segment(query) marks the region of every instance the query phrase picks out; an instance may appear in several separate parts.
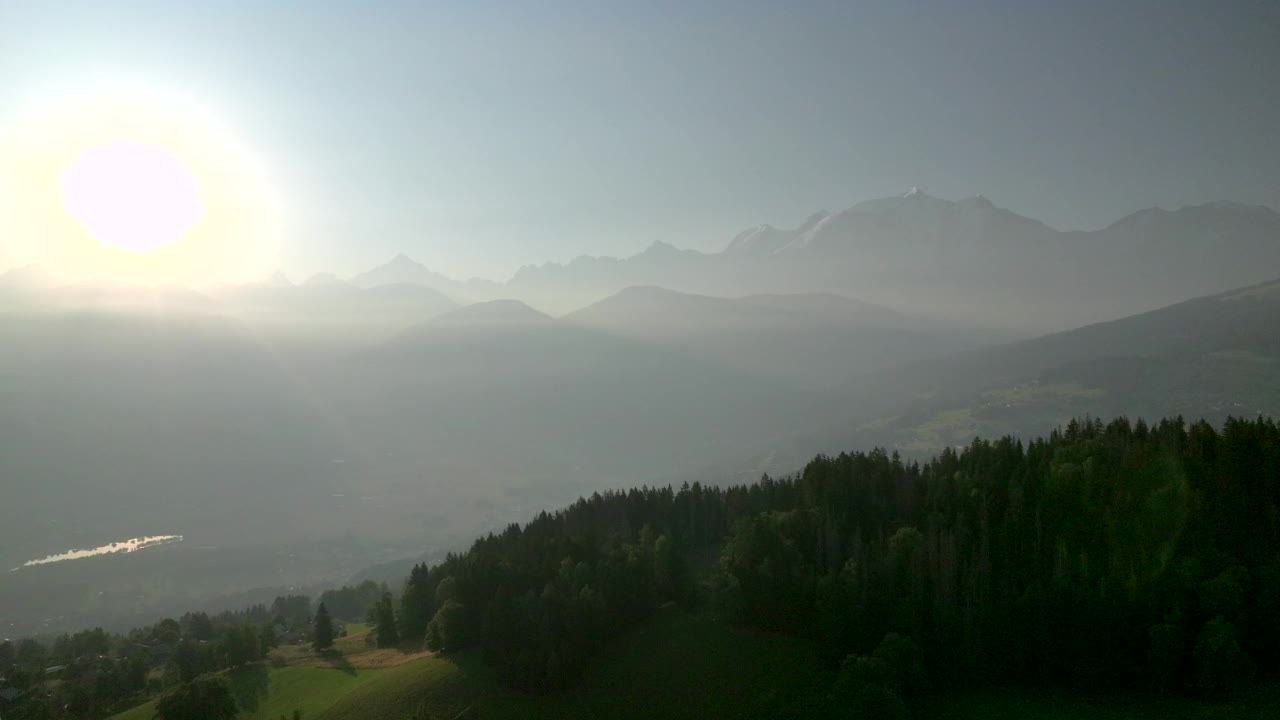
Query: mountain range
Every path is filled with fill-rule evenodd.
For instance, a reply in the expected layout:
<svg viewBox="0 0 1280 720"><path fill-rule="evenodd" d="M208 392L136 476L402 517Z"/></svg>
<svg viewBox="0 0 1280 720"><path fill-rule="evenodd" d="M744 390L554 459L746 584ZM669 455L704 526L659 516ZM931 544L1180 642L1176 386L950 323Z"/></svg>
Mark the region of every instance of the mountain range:
<svg viewBox="0 0 1280 720"><path fill-rule="evenodd" d="M721 252L703 253L659 242L627 258L580 257L568 262L523 267L505 284L451 281L402 255L352 280L363 287L390 281L423 284L453 296L472 300L515 297L552 313L571 312L631 286L658 286L677 291L718 296L742 296L766 293L836 293L951 322L980 322L990 328L1032 334L1061 330L1158 308L1184 299L1265 281L1280 273L1280 213L1266 207L1219 202L1188 206L1172 211L1148 208L1096 231L1060 231L996 205L982 195L951 202L914 190L903 196L866 201L836 213L818 212L791 230L762 225L737 234Z"/></svg>
<svg viewBox="0 0 1280 720"><path fill-rule="evenodd" d="M783 470L816 452L834 452L850 446L880 446L915 455L936 452L939 448L968 444L974 437L1031 436L1079 417L1188 418L1219 424L1229 417L1276 417L1280 410L1280 279L1245 288L1189 300L1150 312L1031 339L942 356L859 375L832 394L833 400L812 415L812 433L796 433L791 447L771 446L768 460L773 470Z"/></svg>
<svg viewBox="0 0 1280 720"><path fill-rule="evenodd" d="M632 287L562 317L564 322L644 343L665 347L721 366L749 373L798 389L817 390L838 386L852 375L977 346L990 337L957 329L881 306L827 293L753 295L739 298L723 298L678 292L656 287Z"/></svg>
<svg viewBox="0 0 1280 720"><path fill-rule="evenodd" d="M835 294L889 307L918 317L1005 334L1031 336L1140 313L1186 299L1264 282L1280 273L1280 213L1267 207L1216 201L1170 211L1156 208L1136 212L1095 231L1063 231L997 206L981 195L951 202L914 189L905 195L861 202L839 212L817 212L791 230L764 224L739 233L719 252L705 253L656 242L638 254L623 258L581 256L566 263L523 266L507 282L451 279L402 254L345 282L328 273L295 285L280 273L263 283L199 289L236 308L250 307L268 317L275 313L303 314L314 319L341 312L324 297L345 290L364 304L397 306L391 313L401 319L420 320L457 304L514 298L555 316L573 312L631 287L653 286L690 294L733 298L769 294ZM55 287L47 273L30 266L0 275L0 301ZM392 298L354 293L399 285ZM408 288L427 288L436 294L413 298Z"/></svg>
<svg viewBox="0 0 1280 720"><path fill-rule="evenodd" d="M1280 249L1280 221L1272 210L1220 203L1173 211L1143 211L1098 232L1059 232L975 198L951 203L918 192L814 216L793 231L763 227L739 235L720 253L699 253L658 243L631 259L589 258L521 270L506 284L451 281L404 256L350 280L324 274L296 283L281 275L245 285L133 288L60 284L36 267L0 275L0 476L16 478L0 504L0 559L12 567L32 558L145 534L181 534L188 542L166 553L219 553L321 540L350 549L349 564L394 556L397 548L444 548L598 489L652 483L741 481L795 469L814 454L880 445L915 457L983 435L1040 435L1074 415L1208 417L1280 413ZM149 612L138 597L155 579L139 575L110 600L122 612ZM62 594L65 618L101 611L78 592ZM262 587L260 576L216 577L220 592ZM35 622L54 611L42 600L9 621ZM310 568L288 576L302 582L335 579ZM1102 321L1044 333L1077 317L1100 316ZM286 576L268 563L266 577Z"/></svg>

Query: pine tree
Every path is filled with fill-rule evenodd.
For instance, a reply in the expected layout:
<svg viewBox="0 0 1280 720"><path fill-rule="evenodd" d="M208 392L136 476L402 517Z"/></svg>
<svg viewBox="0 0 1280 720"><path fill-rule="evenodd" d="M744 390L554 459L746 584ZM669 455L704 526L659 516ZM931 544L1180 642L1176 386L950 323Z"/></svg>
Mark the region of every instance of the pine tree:
<svg viewBox="0 0 1280 720"><path fill-rule="evenodd" d="M400 635L406 638L423 638L426 626L435 610L432 593L429 587L428 567L424 564L419 564L414 566L406 582L402 598L400 616Z"/></svg>
<svg viewBox="0 0 1280 720"><path fill-rule="evenodd" d="M392 596L390 592L385 592L379 601L377 607L377 627L376 634L378 647L388 647L396 645L399 640L397 629Z"/></svg>
<svg viewBox="0 0 1280 720"><path fill-rule="evenodd" d="M318 652L329 648L333 646L334 632L331 619L325 604L321 602L318 607L315 616L313 646Z"/></svg>

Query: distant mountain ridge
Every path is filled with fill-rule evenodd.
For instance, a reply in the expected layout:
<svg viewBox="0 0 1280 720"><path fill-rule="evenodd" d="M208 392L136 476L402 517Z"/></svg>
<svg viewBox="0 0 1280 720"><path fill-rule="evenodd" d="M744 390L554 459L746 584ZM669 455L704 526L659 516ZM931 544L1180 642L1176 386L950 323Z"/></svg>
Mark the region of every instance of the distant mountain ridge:
<svg viewBox="0 0 1280 720"><path fill-rule="evenodd" d="M913 315L1025 335L1038 335L1143 312L1192 298L1262 282L1280 274L1280 214L1268 207L1220 201L1169 209L1151 208L1134 212L1097 231L1063 231L996 205L981 194L951 202L914 189L904 195L862 201L838 212L818 211L791 229L762 224L734 235L718 253L683 249L660 241L627 258L581 256L568 261L523 266L505 284L479 279L459 281L431 269L402 253L345 281L325 272L297 285L279 271L262 282L216 288L215 296L273 289L308 293L321 290L416 287L436 292L413 316L420 319L454 305L514 297L551 315L569 314L632 287L656 286L688 294L735 298L766 294L809 295L830 293L898 309ZM0 298L19 303L29 293L56 292L62 286L43 268L29 266L0 273Z"/></svg>
<svg viewBox="0 0 1280 720"><path fill-rule="evenodd" d="M400 253L387 262L351 278L350 283L362 287L390 284L400 284L404 283L428 285L435 283L451 283L456 282L431 270L404 254Z"/></svg>
<svg viewBox="0 0 1280 720"><path fill-rule="evenodd" d="M724 298L677 292L652 286L632 287L561 318L564 323L678 351L683 354L795 388L813 390L838 386L855 374L976 346L976 339L884 307L828 293L785 295L754 295L738 298Z"/></svg>
<svg viewBox="0 0 1280 720"><path fill-rule="evenodd" d="M705 253L656 242L641 252L626 258L581 256L568 262L523 266L504 284L456 283L402 256L352 280L365 286L393 278L438 288L462 286L469 299L517 298L553 313L570 312L634 286L656 286L686 293L730 297L764 294L834 293L941 319L988 324L1038 334L1137 313L1195 297L1262 282L1280 273L1280 213L1266 207L1218 201L1171 210L1143 209L1095 231L1059 231L1041 222L1000 207L981 195L950 202L914 189L903 196L866 200L839 212L817 212L791 230L764 224L739 233L719 252Z"/></svg>
<svg viewBox="0 0 1280 720"><path fill-rule="evenodd" d="M511 299L502 299L471 304L433 318L426 323L431 326L473 327L516 326L538 325L550 322L554 319L520 301Z"/></svg>
<svg viewBox="0 0 1280 720"><path fill-rule="evenodd" d="M1127 416L1132 419L1180 416L1220 423L1228 417L1280 417L1280 279L1187 301L1137 315L1031 339L947 356L936 356L910 365L864 374L839 391L825 411L815 413L815 425L824 429L799 442L793 452L775 454L773 470L793 468L807 453L835 451L851 445L881 446L913 453L930 453L994 433L1029 436L1075 417Z"/></svg>
<svg viewBox="0 0 1280 720"><path fill-rule="evenodd" d="M501 287L499 284L476 278L466 281L458 281L430 269L403 253L399 253L386 263L354 276L350 280L350 284L366 289L383 285L396 284L420 285L431 288L456 300L469 301L492 299Z"/></svg>
<svg viewBox="0 0 1280 720"><path fill-rule="evenodd" d="M829 293L793 294L763 294L734 298L725 298L679 292L655 286L627 287L611 296L564 316L564 320L572 323L623 332L650 328L667 334L683 330L692 333L732 330L744 325L757 326L767 323L820 325L828 329L844 327L886 327L903 328L915 324L914 319L889 308Z"/></svg>
<svg viewBox="0 0 1280 720"><path fill-rule="evenodd" d="M971 249L977 245L975 235L995 227L1015 231L1025 240L1039 240L1057 232L1043 223L997 207L981 195L952 202L933 197L915 189L904 196L871 200L859 203L839 213L817 213L793 230L778 230L768 225L760 227L757 237L768 237L771 241L766 243L741 235L724 250L723 255L744 256L784 255L801 256L808 254L832 255L863 248L891 249L909 243L937 244L940 249L960 242Z"/></svg>

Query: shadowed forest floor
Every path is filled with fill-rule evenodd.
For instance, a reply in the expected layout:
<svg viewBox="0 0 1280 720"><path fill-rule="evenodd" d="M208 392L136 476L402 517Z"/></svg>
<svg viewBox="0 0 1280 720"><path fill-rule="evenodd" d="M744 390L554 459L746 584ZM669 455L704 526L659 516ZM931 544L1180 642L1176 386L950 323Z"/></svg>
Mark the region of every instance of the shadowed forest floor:
<svg viewBox="0 0 1280 720"><path fill-rule="evenodd" d="M991 688L961 695L940 697L923 708L922 717L976 720L1025 718L1035 720L1236 720L1280 717L1280 686L1268 685L1222 703L1206 703L1181 697L1150 694L1080 697L1063 691L1013 688Z"/></svg>

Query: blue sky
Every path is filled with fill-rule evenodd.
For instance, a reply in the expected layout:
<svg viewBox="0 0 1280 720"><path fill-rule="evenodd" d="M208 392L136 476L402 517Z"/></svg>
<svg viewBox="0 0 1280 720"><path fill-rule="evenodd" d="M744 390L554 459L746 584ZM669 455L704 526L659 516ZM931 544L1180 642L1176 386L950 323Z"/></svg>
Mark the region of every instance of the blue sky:
<svg viewBox="0 0 1280 720"><path fill-rule="evenodd" d="M760 222L792 226L816 209L836 209L917 186L942 198L984 194L998 204L1064 228L1099 228L1136 209L1224 199L1280 206L1280 2L1089 2L623 3L550 1L537 3L325 2L31 3L0 0L0 123L23 99L97 74L186 90L214 108L263 159L285 199L289 249L280 264L297 275L328 269L348 274L403 251L446 273L504 278L521 264L592 254L626 255L656 241L717 250L737 231Z"/></svg>

